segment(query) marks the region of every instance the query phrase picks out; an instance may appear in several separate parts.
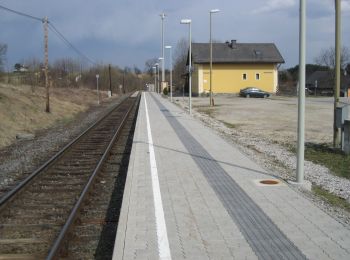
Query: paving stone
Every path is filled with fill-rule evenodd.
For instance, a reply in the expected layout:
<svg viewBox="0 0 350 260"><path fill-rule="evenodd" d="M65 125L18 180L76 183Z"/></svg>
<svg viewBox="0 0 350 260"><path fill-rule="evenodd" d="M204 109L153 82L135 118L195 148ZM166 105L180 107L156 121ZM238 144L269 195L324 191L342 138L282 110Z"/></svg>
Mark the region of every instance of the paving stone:
<svg viewBox="0 0 350 260"><path fill-rule="evenodd" d="M264 169L248 158L238 150L172 104L156 95L147 93L146 95L159 178L161 194L172 259L259 259L280 259L284 257L290 259L301 259L305 258L316 259L350 259L350 232L340 224L286 185L278 187L257 187L253 180L258 179L271 178ZM113 259L154 259L158 258L158 246L149 158L144 103L142 98L136 127L121 215L121 227L118 231L115 248L119 250Z"/></svg>

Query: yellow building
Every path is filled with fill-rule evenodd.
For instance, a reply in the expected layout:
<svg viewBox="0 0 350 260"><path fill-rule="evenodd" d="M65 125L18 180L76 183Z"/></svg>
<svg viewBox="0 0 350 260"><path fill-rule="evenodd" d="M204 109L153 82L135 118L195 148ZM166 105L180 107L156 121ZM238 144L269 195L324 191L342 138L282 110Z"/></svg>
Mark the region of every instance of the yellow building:
<svg viewBox="0 0 350 260"><path fill-rule="evenodd" d="M256 87L271 93L276 93L278 85L278 68L279 64L284 63L284 60L274 43L237 43L234 39L230 42L222 43L213 43L212 76L212 89L213 93L237 93L242 89L246 87ZM192 91L193 95L209 92L210 88L210 43L192 43Z"/></svg>

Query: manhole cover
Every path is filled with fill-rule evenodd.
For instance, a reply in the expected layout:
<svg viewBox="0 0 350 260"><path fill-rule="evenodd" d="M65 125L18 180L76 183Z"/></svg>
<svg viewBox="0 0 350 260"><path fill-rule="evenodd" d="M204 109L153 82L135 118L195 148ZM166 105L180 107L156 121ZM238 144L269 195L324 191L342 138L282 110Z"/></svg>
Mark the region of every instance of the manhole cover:
<svg viewBox="0 0 350 260"><path fill-rule="evenodd" d="M261 180L260 182L261 184L270 185L275 185L281 183L277 180Z"/></svg>
<svg viewBox="0 0 350 260"><path fill-rule="evenodd" d="M259 186L264 187L262 186L268 187L285 186L287 185L282 181L278 179L270 178L272 179L258 179L252 180L256 186Z"/></svg>

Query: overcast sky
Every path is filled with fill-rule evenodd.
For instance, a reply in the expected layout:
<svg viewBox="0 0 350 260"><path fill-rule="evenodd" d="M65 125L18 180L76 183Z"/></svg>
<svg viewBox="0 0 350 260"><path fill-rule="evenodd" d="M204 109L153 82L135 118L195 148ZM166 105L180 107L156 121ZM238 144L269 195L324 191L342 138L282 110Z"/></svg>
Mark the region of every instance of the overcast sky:
<svg viewBox="0 0 350 260"><path fill-rule="evenodd" d="M218 8L221 12L213 15L213 38L217 41L223 41L235 39L239 42L274 42L279 49L286 62L285 68L297 65L298 59L299 0L180 0L54 0L0 0L1 5L39 17L48 16L50 21L63 33L70 42L89 57L97 62L110 63L122 67L127 66L131 67L135 65L142 69L146 60L151 58L160 57L161 29L161 20L159 15L163 10L167 16L165 20L165 44L176 46L178 40L188 35L188 27L180 24L180 19L185 18L192 19L192 33L194 42L209 42L209 9ZM7 57L9 66L32 57L42 58L43 40L43 30L40 22L9 13L0 9L0 42L8 44L8 50ZM307 62L311 63L321 50L334 45L334 0L307 0ZM50 31L49 36L49 55L51 60L61 57L79 57ZM350 48L350 0L342 0L342 42Z"/></svg>

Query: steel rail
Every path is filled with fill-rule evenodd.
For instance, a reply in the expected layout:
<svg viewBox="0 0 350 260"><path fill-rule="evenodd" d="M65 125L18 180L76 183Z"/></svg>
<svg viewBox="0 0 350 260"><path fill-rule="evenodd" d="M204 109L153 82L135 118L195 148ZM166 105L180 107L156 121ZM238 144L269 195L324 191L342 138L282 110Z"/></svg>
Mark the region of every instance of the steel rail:
<svg viewBox="0 0 350 260"><path fill-rule="evenodd" d="M129 116L130 113L137 103L139 102L140 96L136 97L138 99L129 109L125 115L120 125L116 131L104 153L96 167L94 171L90 177L88 182L84 188L80 196L72 210L65 224L61 230L57 238L54 242L52 246L46 259L49 260L55 259L63 243L65 238L76 219L79 213L80 207L82 206L83 202L91 187L95 179L102 167L110 151L116 140L119 136L122 129Z"/></svg>
<svg viewBox="0 0 350 260"><path fill-rule="evenodd" d="M116 105L112 108L103 116L97 121L90 126L82 133L77 137L74 139L58 152L46 162L42 165L36 170L28 176L22 181L13 189L7 193L3 195L0 199L0 212L6 204L8 202L12 199L29 183L38 175L45 169L49 167L49 166L63 155L68 149L72 147L72 145L76 143L92 129L96 126L122 104L129 98L131 94L129 94L118 104Z"/></svg>

